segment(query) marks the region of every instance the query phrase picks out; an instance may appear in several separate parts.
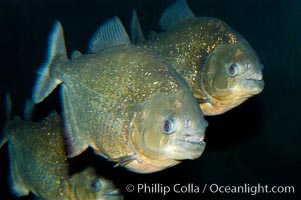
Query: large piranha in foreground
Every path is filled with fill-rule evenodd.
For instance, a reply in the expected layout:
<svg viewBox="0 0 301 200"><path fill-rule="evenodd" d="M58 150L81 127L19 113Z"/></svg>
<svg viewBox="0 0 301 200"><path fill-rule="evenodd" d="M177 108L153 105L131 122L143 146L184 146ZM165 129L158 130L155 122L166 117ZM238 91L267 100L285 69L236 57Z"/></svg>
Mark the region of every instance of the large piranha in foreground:
<svg viewBox="0 0 301 200"><path fill-rule="evenodd" d="M90 146L98 154L134 172L143 173L156 172L175 165L186 159L195 159L201 156L205 147L204 137L207 125L202 112L184 80L175 72L171 66L162 59L144 48L140 48L131 44L128 36L119 19L115 17L100 27L91 40L89 47L89 54L83 56L77 51L73 53L72 60L68 60L65 48L62 26L57 22L50 37L50 49L48 61L40 69L33 96L33 101L38 104L46 97L60 84L62 85L63 115L65 122L69 149L68 156L72 157L78 155Z"/></svg>

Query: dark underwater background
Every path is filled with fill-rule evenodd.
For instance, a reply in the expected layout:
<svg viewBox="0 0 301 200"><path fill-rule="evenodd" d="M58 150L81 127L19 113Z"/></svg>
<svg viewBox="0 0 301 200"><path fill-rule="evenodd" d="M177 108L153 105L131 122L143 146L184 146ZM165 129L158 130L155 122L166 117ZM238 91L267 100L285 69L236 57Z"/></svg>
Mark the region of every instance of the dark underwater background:
<svg viewBox="0 0 301 200"><path fill-rule="evenodd" d="M198 160L186 161L176 166L163 171L151 174L136 174L121 168L113 168L113 163L106 161L99 156L95 156L89 150L82 155L70 161L72 167L71 172L82 169L88 164L97 167L98 171L114 181L117 186L122 190L126 199L299 199L301 195L301 66L301 0L187 0L188 4L196 16L204 16L215 17L223 20L231 27L243 35L256 51L264 65L263 73L266 86L262 93L250 99L238 107L220 116L205 117L210 122L206 134L207 146L205 152ZM132 8L136 9L145 34L152 30L159 31L157 24L161 14L174 0L44 0L0 0L0 108L0 123L1 131L5 121L5 93L10 91L12 99L14 115L22 115L24 102L31 94L38 67L45 61L48 42L48 36L56 19L61 20L64 29L68 55L75 49L86 52L88 41L99 25L109 18L116 15L120 17L128 31ZM132 194L125 190L127 183L136 186L144 183L148 185L155 184L163 184L171 187L178 183L182 185L193 184L202 188L206 184L214 184L229 186L249 184L250 186L259 184L271 186L294 186L296 194L260 194L256 195L246 194L242 195L234 194L213 194L208 191L203 194L181 194L171 193L164 196L160 194L138 194L135 190ZM9 189L8 174L9 170L7 144L0 151L0 199L15 199ZM58 90L43 103L37 107L37 115L43 117L53 109L60 110L60 104ZM18 199L33 199L31 196Z"/></svg>

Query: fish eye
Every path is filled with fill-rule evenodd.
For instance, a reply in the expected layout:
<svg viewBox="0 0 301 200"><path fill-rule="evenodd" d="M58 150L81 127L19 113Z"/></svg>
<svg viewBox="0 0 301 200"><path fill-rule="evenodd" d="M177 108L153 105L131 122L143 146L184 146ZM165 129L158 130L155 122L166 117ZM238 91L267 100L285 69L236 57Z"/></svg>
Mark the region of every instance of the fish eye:
<svg viewBox="0 0 301 200"><path fill-rule="evenodd" d="M176 122L175 118L168 118L164 120L163 127L163 131L167 134L171 134L175 132L176 128Z"/></svg>
<svg viewBox="0 0 301 200"><path fill-rule="evenodd" d="M95 178L93 179L92 179L89 186L91 191L94 192L96 192L100 190L102 186L102 183L100 179L99 178Z"/></svg>
<svg viewBox="0 0 301 200"><path fill-rule="evenodd" d="M228 73L230 76L234 76L237 75L238 71L238 67L236 63L234 63L230 65L228 69Z"/></svg>

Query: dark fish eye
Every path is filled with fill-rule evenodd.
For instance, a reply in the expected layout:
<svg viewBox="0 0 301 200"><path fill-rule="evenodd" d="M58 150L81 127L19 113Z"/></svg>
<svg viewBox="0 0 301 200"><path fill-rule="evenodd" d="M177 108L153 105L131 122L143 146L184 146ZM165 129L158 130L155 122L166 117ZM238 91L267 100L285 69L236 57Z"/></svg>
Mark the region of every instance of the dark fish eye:
<svg viewBox="0 0 301 200"><path fill-rule="evenodd" d="M175 132L176 128L176 122L174 118L168 118L164 120L163 127L163 131L167 134L171 134Z"/></svg>
<svg viewBox="0 0 301 200"><path fill-rule="evenodd" d="M234 63L230 65L228 69L228 72L230 76L234 76L237 75L238 71L238 67L237 64Z"/></svg>
<svg viewBox="0 0 301 200"><path fill-rule="evenodd" d="M102 186L102 183L100 179L99 178L95 178L91 180L90 185L90 189L92 192L96 192L100 190Z"/></svg>

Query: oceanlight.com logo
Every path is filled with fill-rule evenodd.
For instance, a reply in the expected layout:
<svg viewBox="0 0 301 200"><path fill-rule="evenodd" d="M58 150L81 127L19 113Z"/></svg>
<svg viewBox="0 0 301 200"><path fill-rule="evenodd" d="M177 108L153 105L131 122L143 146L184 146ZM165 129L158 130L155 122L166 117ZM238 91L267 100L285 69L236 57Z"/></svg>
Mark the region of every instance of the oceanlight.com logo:
<svg viewBox="0 0 301 200"><path fill-rule="evenodd" d="M134 185L129 183L125 188L127 192L131 193L144 194L161 194L166 195L170 193L187 194L202 194L206 193L219 194L247 194L251 195L264 194L294 194L295 190L294 186L273 186L263 185L259 183L256 185L251 185L247 183L243 185L235 186L227 186L215 184L207 184L203 185L203 186L191 183L186 184L182 184L178 183L173 185L165 185L160 183L156 183L150 184L145 183L139 184Z"/></svg>

